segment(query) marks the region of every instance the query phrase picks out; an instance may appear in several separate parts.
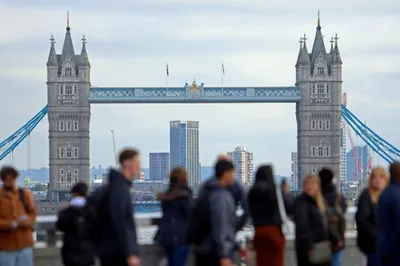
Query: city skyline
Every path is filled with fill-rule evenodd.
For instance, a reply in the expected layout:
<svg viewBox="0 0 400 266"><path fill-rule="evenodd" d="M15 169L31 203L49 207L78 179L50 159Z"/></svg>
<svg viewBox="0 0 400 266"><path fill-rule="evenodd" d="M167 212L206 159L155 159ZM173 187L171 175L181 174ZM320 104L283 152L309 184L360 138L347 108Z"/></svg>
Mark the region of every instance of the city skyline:
<svg viewBox="0 0 400 266"><path fill-rule="evenodd" d="M240 3L234 2L221 18L220 12L198 2L179 4L187 11L197 6L204 7L196 10L196 14L187 13L172 19L174 1L162 1L170 7L162 14L145 4L135 5L136 11L150 17L146 21L151 36L137 28L127 31L139 16L129 16L122 11L123 2L120 9L107 10L102 4L93 11L70 7L72 36L76 50L80 49L81 34L86 33L89 58L92 65L92 85L114 84L124 86L165 86L165 61L169 63L169 84L179 86L195 78L206 85L220 85L221 62L224 61L226 73L224 80L225 86L254 85L294 85L294 65L298 50L297 37L306 32L310 40L314 37L316 20L316 9L321 8L322 33L328 38L338 32L342 57L344 62L344 91L349 93L349 107L379 133L398 147L400 142L395 133L399 131L400 126L391 124L391 114L399 110L395 101L400 93L393 90L398 74L396 63L400 56L396 48L400 42L398 36L391 34L399 20L395 14L400 5L390 1L385 6L368 3L361 9L354 10L354 6L346 1L346 7L311 2L306 4L308 10L302 9L296 11L296 3L288 9L278 4L273 6L257 1L251 1L257 8L247 5L245 14L238 14ZM296 148L296 125L293 104L253 105L236 104L232 105L164 105L92 106L91 165L113 165L114 161L110 128L116 130L117 150L125 146L136 146L145 154L152 150L168 150L168 139L164 126L159 125L177 118L181 120L196 120L202 123L203 132L200 161L206 165L211 165L217 154L243 143L256 154L255 165L269 161L275 163L278 173L290 174L290 152ZM4 64L0 71L0 79L5 89L0 91L0 97L13 99L4 104L5 111L0 116L1 121L7 121L7 127L0 128L0 137L4 139L30 118L46 101L45 78L45 63L47 59L49 46L48 38L52 32L56 39L56 50L60 52L65 32L65 7L46 2L27 9L19 10L17 5L2 5L1 19L13 26L12 30L7 29L0 41L4 49ZM29 164L27 157L27 141L14 152L14 160L19 168L48 166L47 142L48 121L43 121L31 135L32 158ZM148 50L140 45L129 47L135 39L148 40ZM165 19L166 26L155 26L160 19ZM189 25L177 25L184 17ZM277 13L266 17L267 9L272 10ZM202 17L208 16L207 24L203 25ZM26 21L37 21L34 26ZM223 1L217 1L222 6L227 4ZM169 30L167 36L165 27L174 28ZM7 157L1 164L10 162ZM387 87L382 94L381 86ZM366 30L364 25L373 25ZM109 17L120 17L114 21ZM143 164L149 163L144 157ZM235 41L235 46L227 44ZM270 24L277 25L271 29Z"/></svg>

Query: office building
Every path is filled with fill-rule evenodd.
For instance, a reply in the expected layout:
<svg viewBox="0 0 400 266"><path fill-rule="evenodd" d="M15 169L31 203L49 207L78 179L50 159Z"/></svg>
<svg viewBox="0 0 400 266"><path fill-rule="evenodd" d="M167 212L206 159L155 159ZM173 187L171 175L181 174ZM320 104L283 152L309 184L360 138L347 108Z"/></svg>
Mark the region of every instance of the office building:
<svg viewBox="0 0 400 266"><path fill-rule="evenodd" d="M291 175L290 184L290 188L295 191L298 191L299 186L298 181L298 161L297 152L292 152L291 155Z"/></svg>
<svg viewBox="0 0 400 266"><path fill-rule="evenodd" d="M253 182L253 170L254 166L253 161L253 153L249 152L244 148L246 147L236 147L234 151L232 152L228 152L228 156L235 166L235 177L236 179L241 181L241 183L246 185L248 184L252 184Z"/></svg>
<svg viewBox="0 0 400 266"><path fill-rule="evenodd" d="M186 168L188 175L188 182L191 187L195 187L199 185L201 181L201 168L199 158L199 121L170 121L170 167L172 168L176 166L182 166Z"/></svg>
<svg viewBox="0 0 400 266"><path fill-rule="evenodd" d="M149 156L149 172L150 178L148 178L152 181L164 181L168 180L170 169L170 154L166 152L162 152L158 153L150 153ZM143 180L144 182L144 177Z"/></svg>

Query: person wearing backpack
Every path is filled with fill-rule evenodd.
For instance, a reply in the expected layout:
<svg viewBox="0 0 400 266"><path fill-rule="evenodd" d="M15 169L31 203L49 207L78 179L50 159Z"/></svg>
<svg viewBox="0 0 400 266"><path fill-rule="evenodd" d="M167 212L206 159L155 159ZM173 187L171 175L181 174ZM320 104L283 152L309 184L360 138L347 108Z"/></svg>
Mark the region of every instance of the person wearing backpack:
<svg viewBox="0 0 400 266"><path fill-rule="evenodd" d="M334 175L331 169L326 168L322 168L319 172L319 177L321 181L322 193L325 200L327 204L327 218L328 230L332 246L332 259L331 266L342 266L342 251L345 246L345 226L346 228L345 214L347 207L346 201L342 194L338 192L336 187L333 183L334 179Z"/></svg>
<svg viewBox="0 0 400 266"><path fill-rule="evenodd" d="M86 202L86 198L88 193L88 186L84 183L76 183L71 190L72 198L68 206L59 212L56 224L56 229L64 233L63 238L63 246L61 250L62 261L65 266L90 266L94 265L95 261L94 247L84 239L83 232L84 229L83 224L83 208Z"/></svg>
<svg viewBox="0 0 400 266"><path fill-rule="evenodd" d="M234 251L238 246L235 240L237 222L235 204L232 195L228 189L234 182L235 169L233 163L227 160L219 160L215 166L215 177L205 184L199 192L199 196L189 221L188 230L188 242L194 246L193 250L195 255L195 266L233 266L232 255Z"/></svg>
<svg viewBox="0 0 400 266"><path fill-rule="evenodd" d="M185 266L189 252L189 248L186 237L188 222L192 204L192 190L188 187L186 170L182 167L175 167L170 174L169 187L166 192L157 194L157 199L161 201L162 212L163 214L159 224L159 229L155 241L164 248L168 261L168 266Z"/></svg>
<svg viewBox="0 0 400 266"><path fill-rule="evenodd" d="M121 166L120 170L111 169L109 175L108 185L102 188L88 199L88 203L86 207L86 213L91 213L97 219L91 219L87 216L88 225L92 225L93 231L91 231L89 226L84 226L87 230L86 237L96 235L99 237L91 242L97 242L97 252L102 266L140 266L139 249L137 238L130 188L135 177L139 176L140 170L140 160L138 151L131 149L124 149L119 156L119 162Z"/></svg>
<svg viewBox="0 0 400 266"><path fill-rule="evenodd" d="M36 218L36 211L32 194L27 190L17 187L16 181L19 175L16 169L12 167L3 167L0 172L1 180L3 184L0 190L0 204L1 208L0 223L0 266L33 266L33 250L32 248L34 244L32 233Z"/></svg>

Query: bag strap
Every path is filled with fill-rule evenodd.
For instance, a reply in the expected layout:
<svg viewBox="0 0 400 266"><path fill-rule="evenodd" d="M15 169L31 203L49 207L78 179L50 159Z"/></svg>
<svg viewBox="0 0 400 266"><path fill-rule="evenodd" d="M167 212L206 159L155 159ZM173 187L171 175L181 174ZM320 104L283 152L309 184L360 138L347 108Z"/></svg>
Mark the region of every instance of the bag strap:
<svg viewBox="0 0 400 266"><path fill-rule="evenodd" d="M280 186L276 186L276 193L278 204L279 211L281 218L284 223L288 220L286 211L285 206L283 199L283 195Z"/></svg>
<svg viewBox="0 0 400 266"><path fill-rule="evenodd" d="M29 208L26 201L25 197L25 193L23 188L20 188L18 189L19 193L19 198L23 206L26 213L27 214L29 214L30 213Z"/></svg>

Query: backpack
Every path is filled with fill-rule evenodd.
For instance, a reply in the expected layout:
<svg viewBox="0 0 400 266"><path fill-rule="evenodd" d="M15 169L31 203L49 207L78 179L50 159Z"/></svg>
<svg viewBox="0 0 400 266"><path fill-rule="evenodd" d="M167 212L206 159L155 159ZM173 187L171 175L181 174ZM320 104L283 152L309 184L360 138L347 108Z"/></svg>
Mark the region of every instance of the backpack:
<svg viewBox="0 0 400 266"><path fill-rule="evenodd" d="M328 206L326 215L327 221L328 230L331 235L332 239L332 243L334 247L338 241L344 240L344 238L346 223L343 211L340 205L341 198L341 194L337 194L334 207L332 206L326 205Z"/></svg>
<svg viewBox="0 0 400 266"><path fill-rule="evenodd" d="M25 195L23 187L18 189L19 193L19 198L23 206L26 213L26 214L30 214L30 212L29 208L25 199Z"/></svg>
<svg viewBox="0 0 400 266"><path fill-rule="evenodd" d="M189 220L187 231L187 240L189 244L199 245L209 236L211 231L210 208L209 193L205 190L198 198L192 210L190 215Z"/></svg>
<svg viewBox="0 0 400 266"><path fill-rule="evenodd" d="M108 186L103 186L96 191L88 197L85 205L83 209L83 219L82 230L83 238L88 242L94 244L98 244L102 239L103 234L104 230L104 219L105 215L104 211L106 208L106 201L108 193Z"/></svg>

